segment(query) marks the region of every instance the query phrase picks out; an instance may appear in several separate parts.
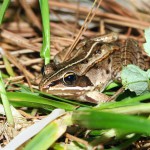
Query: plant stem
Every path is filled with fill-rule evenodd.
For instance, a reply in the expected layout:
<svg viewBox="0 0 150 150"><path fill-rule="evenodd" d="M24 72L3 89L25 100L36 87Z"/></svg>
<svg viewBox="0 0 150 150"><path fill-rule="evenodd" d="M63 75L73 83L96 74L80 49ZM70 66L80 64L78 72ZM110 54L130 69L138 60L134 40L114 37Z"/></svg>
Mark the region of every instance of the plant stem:
<svg viewBox="0 0 150 150"><path fill-rule="evenodd" d="M43 32L43 43L42 48L40 54L41 57L45 59L45 65L49 63L50 61L50 24L49 13L48 0L39 0L41 11L42 16Z"/></svg>

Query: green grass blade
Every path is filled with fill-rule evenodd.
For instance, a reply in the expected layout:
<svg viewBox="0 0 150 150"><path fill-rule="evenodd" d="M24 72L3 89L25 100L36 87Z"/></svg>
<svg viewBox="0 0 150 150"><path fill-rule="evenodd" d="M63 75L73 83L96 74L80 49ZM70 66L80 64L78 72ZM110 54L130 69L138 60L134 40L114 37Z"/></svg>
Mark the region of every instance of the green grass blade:
<svg viewBox="0 0 150 150"><path fill-rule="evenodd" d="M2 78L1 71L0 74L0 92L1 98L4 108L7 119L7 121L10 125L14 125L14 122L11 110L10 106L6 93L4 85Z"/></svg>
<svg viewBox="0 0 150 150"><path fill-rule="evenodd" d="M96 111L94 110L87 110L83 111L74 111L73 116L73 122L77 124L81 125L84 127L91 129L105 129L112 128L127 131L125 132L137 133L146 134L150 135L150 121L146 119L141 117L125 115L112 113Z"/></svg>
<svg viewBox="0 0 150 150"><path fill-rule="evenodd" d="M4 0L2 5L0 7L0 26L2 24L3 18L5 14L6 10L7 9L10 2L10 0Z"/></svg>
<svg viewBox="0 0 150 150"><path fill-rule="evenodd" d="M117 101L114 102L104 103L96 106L96 109L100 109L103 110L101 109L115 108L125 106L134 105L139 103L145 100L146 100L150 99L150 93L148 93L138 96L131 98L133 97L128 97L124 99L120 100L122 101L116 102Z"/></svg>
<svg viewBox="0 0 150 150"><path fill-rule="evenodd" d="M64 116L59 118L59 119L54 121L48 125L37 135L27 144L24 150L42 150L40 149L44 150L48 149L66 130L68 125L72 124L71 121L71 116L69 114Z"/></svg>
<svg viewBox="0 0 150 150"><path fill-rule="evenodd" d="M24 93L18 92L7 92L8 99L12 102L14 103L15 101L16 105L18 103L20 104L21 103L25 106L32 107L37 106L35 107L43 108L47 106L48 108L48 105L51 109L53 107L56 108L61 108L67 110L75 110L76 108L76 106L62 102L58 101L51 100L46 98L41 97L36 95Z"/></svg>
<svg viewBox="0 0 150 150"><path fill-rule="evenodd" d="M2 57L6 68L8 74L13 77L15 76L15 74L7 58L3 55Z"/></svg>
<svg viewBox="0 0 150 150"><path fill-rule="evenodd" d="M113 82L111 83L107 86L105 90L109 90L113 88L118 87L120 85L117 83Z"/></svg>
<svg viewBox="0 0 150 150"><path fill-rule="evenodd" d="M30 149L35 150L39 150L43 149L41 150L46 150L52 143L53 145L54 140L51 139L55 139L52 137L56 136L58 128L60 128L54 123L51 124L46 127L32 140L24 149L25 150L32 150Z"/></svg>
<svg viewBox="0 0 150 150"><path fill-rule="evenodd" d="M140 137L139 135L136 135L134 136L128 140L124 142L123 142L119 145L113 148L107 149L108 150L118 150L127 149L128 147L129 146L134 142L138 140Z"/></svg>
<svg viewBox="0 0 150 150"><path fill-rule="evenodd" d="M103 109L103 111L119 113L128 114L146 114L150 113L150 103L140 103L138 104L137 104L129 106L125 106L114 108L109 109L111 108L106 109L108 108ZM97 109L93 108L96 110L100 110L102 109Z"/></svg>
<svg viewBox="0 0 150 150"><path fill-rule="evenodd" d="M50 61L50 24L49 9L48 0L39 0L41 11L42 16L43 32L43 43L42 48L40 54L41 57L44 58L45 62L45 64L48 64Z"/></svg>

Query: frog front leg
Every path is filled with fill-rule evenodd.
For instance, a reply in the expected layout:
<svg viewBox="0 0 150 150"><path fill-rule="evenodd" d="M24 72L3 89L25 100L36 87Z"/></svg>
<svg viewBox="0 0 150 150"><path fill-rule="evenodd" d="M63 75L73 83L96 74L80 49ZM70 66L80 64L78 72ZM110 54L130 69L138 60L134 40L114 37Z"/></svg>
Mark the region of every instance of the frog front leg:
<svg viewBox="0 0 150 150"><path fill-rule="evenodd" d="M81 101L82 100L85 100L87 102L99 104L100 103L104 103L109 101L110 97L103 93L101 93L98 91L90 91L86 93L85 94L85 95L80 96Z"/></svg>
<svg viewBox="0 0 150 150"><path fill-rule="evenodd" d="M89 91L85 93L84 94L79 96L78 99L78 100L92 103L99 104L103 103L110 102L114 101L124 90L123 86L122 88L119 89L113 96L109 96L105 94L98 91Z"/></svg>

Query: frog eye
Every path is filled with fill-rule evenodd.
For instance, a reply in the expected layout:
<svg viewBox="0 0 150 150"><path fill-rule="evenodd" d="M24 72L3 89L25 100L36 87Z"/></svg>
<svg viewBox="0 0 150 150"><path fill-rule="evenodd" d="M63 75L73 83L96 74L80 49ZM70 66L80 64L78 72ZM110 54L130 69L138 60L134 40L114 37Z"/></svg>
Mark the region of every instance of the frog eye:
<svg viewBox="0 0 150 150"><path fill-rule="evenodd" d="M63 78L63 82L68 85L73 85L77 78L76 74L73 72L69 72L65 74Z"/></svg>

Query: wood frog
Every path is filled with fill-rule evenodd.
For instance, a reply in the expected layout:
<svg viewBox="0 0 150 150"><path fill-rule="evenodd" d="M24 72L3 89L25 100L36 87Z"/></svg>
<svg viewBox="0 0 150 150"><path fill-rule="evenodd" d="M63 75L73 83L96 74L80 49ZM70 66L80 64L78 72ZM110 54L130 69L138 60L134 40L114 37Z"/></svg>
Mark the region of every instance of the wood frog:
<svg viewBox="0 0 150 150"><path fill-rule="evenodd" d="M102 93L105 88L108 84L114 80L121 83L120 77L120 73L123 66L130 64L134 64L138 66L142 69L147 69L148 66L145 64L144 57L142 54L142 51L135 40L131 39L127 39L123 44L118 41L118 34L114 33L108 34L80 41L73 50L69 58L64 62L61 61L61 58L67 50L65 49L56 55L53 62L45 66L43 77L40 83L39 87L41 91L51 94L75 100L93 103L98 103L107 102L110 98Z"/></svg>

